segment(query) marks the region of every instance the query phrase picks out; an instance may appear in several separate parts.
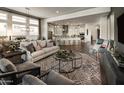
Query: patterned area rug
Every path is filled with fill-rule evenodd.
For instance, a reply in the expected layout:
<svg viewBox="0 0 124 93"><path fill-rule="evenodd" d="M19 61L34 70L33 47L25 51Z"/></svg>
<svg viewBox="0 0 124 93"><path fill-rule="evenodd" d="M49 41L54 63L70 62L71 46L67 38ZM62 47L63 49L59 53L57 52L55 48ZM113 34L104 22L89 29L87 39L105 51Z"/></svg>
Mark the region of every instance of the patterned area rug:
<svg viewBox="0 0 124 93"><path fill-rule="evenodd" d="M86 54L82 54L81 52L82 58L82 64L80 68L78 69L74 69L76 70L70 73L60 73L62 74L70 79L75 80L79 82L83 85L101 85L102 83L101 79L100 66L99 62L94 59L88 55ZM52 69L56 70L58 73L59 71L58 61L55 61L54 56L53 54L52 56L50 56L44 59L37 62L38 65L40 65L42 70L46 70L52 67ZM70 65L68 64L64 66L63 69L66 70L70 68L71 67L71 63Z"/></svg>

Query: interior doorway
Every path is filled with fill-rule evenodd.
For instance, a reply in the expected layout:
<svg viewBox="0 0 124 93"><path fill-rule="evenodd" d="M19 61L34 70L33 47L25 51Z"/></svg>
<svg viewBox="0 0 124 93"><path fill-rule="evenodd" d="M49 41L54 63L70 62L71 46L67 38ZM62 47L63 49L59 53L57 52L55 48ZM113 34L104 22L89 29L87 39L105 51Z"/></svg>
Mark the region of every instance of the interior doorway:
<svg viewBox="0 0 124 93"><path fill-rule="evenodd" d="M100 29L98 27L97 32L97 39L100 39Z"/></svg>

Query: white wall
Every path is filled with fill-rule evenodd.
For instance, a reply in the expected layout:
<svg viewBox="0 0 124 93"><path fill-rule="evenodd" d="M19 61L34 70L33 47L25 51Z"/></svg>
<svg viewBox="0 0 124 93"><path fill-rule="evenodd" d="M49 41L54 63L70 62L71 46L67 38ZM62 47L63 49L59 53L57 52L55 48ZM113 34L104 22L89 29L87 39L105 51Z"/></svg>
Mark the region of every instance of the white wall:
<svg viewBox="0 0 124 93"><path fill-rule="evenodd" d="M43 38L44 37L47 41L48 37L48 32L47 28L48 30L48 25L46 19L42 19L41 22L41 38Z"/></svg>
<svg viewBox="0 0 124 93"><path fill-rule="evenodd" d="M110 39L113 40L115 39L115 23L114 25L115 21L115 17L113 11L110 16Z"/></svg>
<svg viewBox="0 0 124 93"><path fill-rule="evenodd" d="M89 24L85 24L85 42L91 42L91 25ZM87 35L87 31L88 29L88 33Z"/></svg>
<svg viewBox="0 0 124 93"><path fill-rule="evenodd" d="M100 38L107 40L110 39L110 35L114 34L112 32L111 34L109 28L110 30L109 26L110 27L109 25L111 25L107 23L111 20L108 20L107 16L103 16L105 17L101 17L100 20L95 21L97 22L91 23L87 23L85 26L85 36L86 40L84 41L91 41L91 34L93 38L93 40L96 40L97 38L97 30L96 26L99 25L100 25ZM87 30L87 28L90 34L88 35L86 35ZM111 38L113 38L112 36Z"/></svg>
<svg viewBox="0 0 124 93"><path fill-rule="evenodd" d="M107 16L103 17L101 17L100 22L100 38L107 40L108 38L108 30L107 26L108 28L107 21Z"/></svg>
<svg viewBox="0 0 124 93"><path fill-rule="evenodd" d="M93 23L87 23L85 26L85 40L86 42L89 41L91 42L91 36L92 36L94 41L95 40L97 39L97 30L96 26L100 24L99 20ZM87 36L87 28L89 33Z"/></svg>
<svg viewBox="0 0 124 93"><path fill-rule="evenodd" d="M98 21L97 23L93 23L91 27L91 34L93 38L93 40L96 40L97 38L97 30L96 25L100 23Z"/></svg>

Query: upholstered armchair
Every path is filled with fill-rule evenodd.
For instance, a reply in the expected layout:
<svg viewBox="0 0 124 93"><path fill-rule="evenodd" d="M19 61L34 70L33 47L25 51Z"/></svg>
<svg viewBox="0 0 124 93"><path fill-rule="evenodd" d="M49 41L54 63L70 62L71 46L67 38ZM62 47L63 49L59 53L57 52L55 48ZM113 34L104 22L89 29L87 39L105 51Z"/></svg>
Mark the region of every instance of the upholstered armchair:
<svg viewBox="0 0 124 93"><path fill-rule="evenodd" d="M3 79L9 81L7 80L12 81L14 82L8 84L17 84L21 82L22 81L22 77L26 74L30 74L35 75L35 76L40 75L40 66L37 65L37 64L29 62L22 63L17 65L14 64L10 61L7 59L4 58L0 59L0 81L2 79L1 83L3 80Z"/></svg>
<svg viewBox="0 0 124 93"><path fill-rule="evenodd" d="M103 53L105 48L108 48L109 40L99 39L97 39L95 44L91 49L90 47L89 53L93 55L95 54L97 60L98 59L99 59L100 54L98 53Z"/></svg>

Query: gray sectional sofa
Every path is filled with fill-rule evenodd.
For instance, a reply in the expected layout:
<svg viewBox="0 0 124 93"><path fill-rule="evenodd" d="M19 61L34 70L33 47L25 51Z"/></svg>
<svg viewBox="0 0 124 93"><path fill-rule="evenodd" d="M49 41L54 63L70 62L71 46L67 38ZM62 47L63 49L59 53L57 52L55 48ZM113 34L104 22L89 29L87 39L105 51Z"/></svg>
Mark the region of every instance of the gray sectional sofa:
<svg viewBox="0 0 124 93"><path fill-rule="evenodd" d="M34 62L35 62L52 54L55 53L60 49L59 46L52 44L54 43L50 41L52 40L46 40L48 41L44 40L43 41L41 40L35 40L37 41L32 41L28 42L30 41L21 42L20 44L20 48L26 51L27 55L26 59L27 57L27 61ZM35 49L35 51L31 53L31 52L27 50L26 46L28 46L30 44L32 43Z"/></svg>

